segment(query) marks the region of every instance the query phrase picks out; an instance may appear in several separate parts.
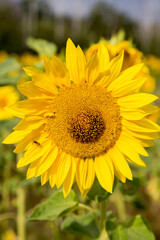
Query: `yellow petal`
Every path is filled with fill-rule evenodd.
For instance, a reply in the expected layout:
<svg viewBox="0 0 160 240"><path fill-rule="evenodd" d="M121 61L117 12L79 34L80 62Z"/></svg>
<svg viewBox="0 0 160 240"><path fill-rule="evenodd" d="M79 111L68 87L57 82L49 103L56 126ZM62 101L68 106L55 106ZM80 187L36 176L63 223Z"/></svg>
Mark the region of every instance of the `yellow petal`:
<svg viewBox="0 0 160 240"><path fill-rule="evenodd" d="M52 175L49 177L50 186L53 188L55 186L56 182L56 174Z"/></svg>
<svg viewBox="0 0 160 240"><path fill-rule="evenodd" d="M56 182L56 178L59 165L59 162L61 154L59 154L59 155L48 170L47 170L49 177L49 182L51 187L53 188L55 186Z"/></svg>
<svg viewBox="0 0 160 240"><path fill-rule="evenodd" d="M156 100L157 98L158 100L158 97L154 95L145 93L136 93L138 94L134 94L120 98L117 101L117 102L120 107L127 108L137 108L142 107Z"/></svg>
<svg viewBox="0 0 160 240"><path fill-rule="evenodd" d="M66 178L63 183L63 190L64 198L66 198L70 191L74 181L75 177L76 170L76 166L75 159L72 157L71 165L68 173Z"/></svg>
<svg viewBox="0 0 160 240"><path fill-rule="evenodd" d="M142 141L141 141L143 146L145 147L149 147L154 146L154 142L151 140L142 139Z"/></svg>
<svg viewBox="0 0 160 240"><path fill-rule="evenodd" d="M25 130L36 129L43 125L46 122L45 119L39 116L31 116L27 117L22 120L18 123L16 127L13 128L14 130L19 131Z"/></svg>
<svg viewBox="0 0 160 240"><path fill-rule="evenodd" d="M23 69L26 73L28 76L32 77L39 74L40 74L44 73L40 70L31 66L29 67L24 67Z"/></svg>
<svg viewBox="0 0 160 240"><path fill-rule="evenodd" d="M41 175L50 168L53 163L56 159L58 155L58 148L57 146L53 146L51 143L50 147L50 151L45 153L44 154L42 157L39 165L36 172L36 176L40 176Z"/></svg>
<svg viewBox="0 0 160 240"><path fill-rule="evenodd" d="M46 110L47 106L48 108L49 103L45 98L45 100L40 98L38 99L32 98L34 99L29 99L17 102L17 103L11 106L10 107L11 110L22 113L26 115L31 114L37 115L44 114Z"/></svg>
<svg viewBox="0 0 160 240"><path fill-rule="evenodd" d="M104 189L109 192L112 193L113 181L113 176L110 168L107 162L103 156L100 156L95 158L95 167L96 175L98 179L99 182Z"/></svg>
<svg viewBox="0 0 160 240"><path fill-rule="evenodd" d="M130 144L129 141L125 141L129 139L127 139L122 136L120 136L120 137L116 143L117 148L118 146L119 151L123 153L125 155L135 164L142 167L146 167L146 165L140 158L138 154Z"/></svg>
<svg viewBox="0 0 160 240"><path fill-rule="evenodd" d="M114 79L118 77L120 73L122 68L124 55L124 51L122 51L119 55L112 59L110 63L109 62L108 70L110 70L110 74L107 79L106 82L107 83L104 83L103 87L107 87L113 80Z"/></svg>
<svg viewBox="0 0 160 240"><path fill-rule="evenodd" d="M122 175L131 180L132 180L132 174L129 166L127 162L122 154L116 146L115 146L107 152L109 153L109 154L111 158L113 163Z"/></svg>
<svg viewBox="0 0 160 240"><path fill-rule="evenodd" d="M97 85L101 85L102 87L103 82L107 81L106 80L106 77L109 76L110 72L109 67L109 55L107 49L102 45L104 44L100 44L100 46L98 50L90 59L87 64L86 69L86 80L89 85L95 84Z"/></svg>
<svg viewBox="0 0 160 240"><path fill-rule="evenodd" d="M103 156L109 167L112 175L113 180L114 182L114 167L111 159L109 155L110 154L104 154Z"/></svg>
<svg viewBox="0 0 160 240"><path fill-rule="evenodd" d="M138 120L132 121L128 121L124 119L122 119L122 125L129 129L130 130L137 132L159 132L160 130L160 126L157 124L147 119Z"/></svg>
<svg viewBox="0 0 160 240"><path fill-rule="evenodd" d="M124 84L121 85L121 84L116 85L119 87L115 88L109 86L108 88L108 91L111 91L114 97L123 97L128 95L131 94L137 93L143 84L145 83L146 79L147 78L136 78L131 81L129 82L126 81Z"/></svg>
<svg viewBox="0 0 160 240"><path fill-rule="evenodd" d="M23 84L18 85L17 87L18 89L21 93L29 98L43 97L46 98L44 97L48 98L48 94L41 88L37 86L34 85L33 81L31 81L27 82L29 81L26 82Z"/></svg>
<svg viewBox="0 0 160 240"><path fill-rule="evenodd" d="M96 80L100 73L99 68L99 60L96 52L93 56L88 62L86 66L86 80L89 85L93 85L93 84Z"/></svg>
<svg viewBox="0 0 160 240"><path fill-rule="evenodd" d="M141 86L144 82L144 80L143 78L139 79L133 79L141 69L143 65L144 64L138 64L136 65L131 67L122 72L116 79L114 79L108 87L108 91L112 91L114 95L114 96L118 97L119 95L122 96L124 95L127 90L129 90L131 91L134 86L135 91L137 88L135 86L139 87L138 85L141 79L142 83Z"/></svg>
<svg viewBox="0 0 160 240"><path fill-rule="evenodd" d="M34 161L40 158L45 152L49 150L50 145L49 143L43 146L37 144L33 144L28 148L24 154L20 159L17 165L18 168L21 167L25 166Z"/></svg>
<svg viewBox="0 0 160 240"><path fill-rule="evenodd" d="M100 72L104 72L108 69L109 59L109 54L107 48L102 44L100 44L100 46L98 50L97 54L99 61L99 70Z"/></svg>
<svg viewBox="0 0 160 240"><path fill-rule="evenodd" d="M27 171L27 175L26 179L31 179L29 178L35 177L35 173L38 162L39 164L39 159L35 160L37 161L32 162L29 166L29 167Z"/></svg>
<svg viewBox="0 0 160 240"><path fill-rule="evenodd" d="M85 165L86 169L84 179L83 185L83 189L87 190L88 191L91 187L93 183L95 177L95 173L94 160L92 158L88 158L86 159L85 160Z"/></svg>
<svg viewBox="0 0 160 240"><path fill-rule="evenodd" d="M155 113L159 111L160 111L160 108L156 106L151 105L147 105L143 107L140 109L148 114L146 115L149 115L153 113Z"/></svg>
<svg viewBox="0 0 160 240"><path fill-rule="evenodd" d="M117 169L115 165L115 170L114 168L115 174L120 181L124 183L126 182L126 177L125 177L119 172L118 167Z"/></svg>
<svg viewBox="0 0 160 240"><path fill-rule="evenodd" d="M55 56L54 57L53 55L52 60L49 65L52 67L50 67L50 71L49 73L52 79L52 75L53 75L55 79L54 80L57 86L62 87L60 86L65 86L69 87L71 84L70 78L69 77L69 73L67 68L65 64Z"/></svg>
<svg viewBox="0 0 160 240"><path fill-rule="evenodd" d="M4 139L2 143L5 144L13 144L19 142L31 132L31 130L26 130L28 131L15 131L10 134Z"/></svg>
<svg viewBox="0 0 160 240"><path fill-rule="evenodd" d="M5 107L6 111L10 113L12 115L20 118L24 118L25 117L25 113L23 112L21 112L21 110L17 108L13 107L14 105L15 107L15 104L8 107Z"/></svg>
<svg viewBox="0 0 160 240"><path fill-rule="evenodd" d="M43 73L43 74L32 77L32 80L35 86L37 86L43 89L47 95L51 96L55 94L58 94L59 93L57 88L56 86L56 82L54 78L54 76L51 76L46 73Z"/></svg>
<svg viewBox="0 0 160 240"><path fill-rule="evenodd" d="M69 171L71 164L71 156L69 154L63 153L62 153L60 158L59 165L57 173L56 184L58 189L61 186L65 179Z"/></svg>
<svg viewBox="0 0 160 240"><path fill-rule="evenodd" d="M15 153L20 153L25 151L28 147L28 145L32 144L35 143L33 144L38 144L38 145L40 144L39 139L41 142L42 135L44 135L44 133L42 134L43 127L41 126L42 127L35 129L37 130L33 130L19 142L14 150Z"/></svg>
<svg viewBox="0 0 160 240"><path fill-rule="evenodd" d="M66 65L69 71L70 77L73 81L75 83L77 83L84 82L85 74L85 66L86 64L84 55L80 47L76 48L71 39L68 39L66 49Z"/></svg>
<svg viewBox="0 0 160 240"><path fill-rule="evenodd" d="M54 83L54 78L49 78L49 76L45 73L41 71L38 69L31 67L25 67L24 69L27 74L27 75L31 76L34 84L35 85L45 90L46 93L51 94L57 94L58 92L58 91ZM48 60L44 59L44 64L46 63L45 60L47 61Z"/></svg>
<svg viewBox="0 0 160 240"><path fill-rule="evenodd" d="M76 178L78 186L81 192L83 191L83 186L84 172L84 159L77 159L76 172Z"/></svg>
<svg viewBox="0 0 160 240"><path fill-rule="evenodd" d="M132 131L126 128L122 129L124 130L124 132L130 136L131 136L142 139L150 140L159 138L159 134L154 132L155 133L151 132L138 132Z"/></svg>
<svg viewBox="0 0 160 240"><path fill-rule="evenodd" d="M65 78L65 77L68 73L68 71L65 64L59 59L55 56L53 56L52 59L52 67L51 71L52 71L55 77L62 78L62 79Z"/></svg>
<svg viewBox="0 0 160 240"><path fill-rule="evenodd" d="M84 83L86 79L85 80L86 66L86 61L85 56L81 48L78 46L77 49L77 56L78 60L77 58L78 63L79 79L80 82Z"/></svg>
<svg viewBox="0 0 160 240"><path fill-rule="evenodd" d="M143 118L148 115L148 112L143 111L139 109L131 111L127 111L127 109L122 109L121 107L121 115L124 119L129 120L139 120Z"/></svg>
<svg viewBox="0 0 160 240"><path fill-rule="evenodd" d="M49 172L47 170L46 172L42 174L41 179L41 186L43 186L49 179Z"/></svg>
<svg viewBox="0 0 160 240"><path fill-rule="evenodd" d="M122 132L120 137L123 136L124 141L129 142L130 146L131 144L134 149L135 151L136 149L137 153L141 154L143 156L148 156L148 155L147 151L143 148L142 142L140 140L133 137L129 136Z"/></svg>

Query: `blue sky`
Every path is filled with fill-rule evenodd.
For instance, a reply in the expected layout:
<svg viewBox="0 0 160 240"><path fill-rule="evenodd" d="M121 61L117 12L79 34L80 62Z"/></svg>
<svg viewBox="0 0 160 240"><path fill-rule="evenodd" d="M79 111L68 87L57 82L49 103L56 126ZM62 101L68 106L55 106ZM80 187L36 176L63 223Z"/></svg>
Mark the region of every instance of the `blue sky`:
<svg viewBox="0 0 160 240"><path fill-rule="evenodd" d="M159 22L160 24L160 0L103 0L103 2L109 3L113 6L121 11L121 12L126 14L136 20L144 21ZM78 14L79 16L83 16L87 15L87 14L93 6L94 4L100 2L100 0L47 0L54 11L57 15L66 14L73 15Z"/></svg>
<svg viewBox="0 0 160 240"><path fill-rule="evenodd" d="M86 16L94 5L94 4L102 1L110 4L116 8L121 12L129 16L135 20L144 22L144 24L150 23L151 24L155 22L160 24L160 0L42 0L48 2L51 8L58 15L73 15L73 16L77 15L80 17ZM9 0L12 1L19 2L22 0ZM0 0L1 1L6 1L4 0ZM34 0L37 1L38 3L38 0Z"/></svg>

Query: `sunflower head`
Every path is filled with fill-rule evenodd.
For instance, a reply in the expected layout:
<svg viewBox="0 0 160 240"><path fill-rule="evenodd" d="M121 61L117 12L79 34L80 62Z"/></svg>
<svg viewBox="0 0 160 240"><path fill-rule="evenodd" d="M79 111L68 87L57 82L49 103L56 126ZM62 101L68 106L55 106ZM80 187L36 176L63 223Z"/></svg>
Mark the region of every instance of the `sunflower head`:
<svg viewBox="0 0 160 240"><path fill-rule="evenodd" d="M126 182L126 178L132 180L132 174L128 162L134 163L139 166L145 167L145 163L141 159L139 154L147 156L147 151L143 148L152 145L152 139L159 137L158 132L160 128L157 124L148 119L147 116L156 111L156 107L149 104L158 98L157 97L146 93L137 93L137 91L144 83L145 79L142 77L137 77L143 65L139 64L122 71L124 53L120 52L116 57L110 60L109 52L104 45L100 44L97 51L87 61L83 52L79 46L75 47L70 38L67 42L66 53L66 63L61 62L55 55L52 59L44 58L44 62L45 72L29 67L25 68L26 73L33 79L18 86L18 88L28 99L19 102L11 107L10 111L22 119L11 134L4 141L4 143L18 143L14 151L15 153L25 152L18 163L18 167L29 165L27 173L27 178L41 176L41 181L42 185L49 181L51 186L63 187L64 196L67 196L74 182L76 180L83 198L90 189L96 176L99 182L104 189L111 193L115 174L122 182Z"/></svg>
<svg viewBox="0 0 160 240"><path fill-rule="evenodd" d="M132 47L129 41L123 41L116 44L111 44L111 43L107 41L103 41L103 44L107 49L109 53L110 59L112 59L118 55L123 51L124 51L124 56L122 70L128 69L127 68L142 62L142 58L143 54L137 49ZM91 47L87 49L86 53L85 54L87 59L89 59L94 53L98 51L99 47L102 43L101 42L96 44L91 45Z"/></svg>
<svg viewBox="0 0 160 240"><path fill-rule="evenodd" d="M124 55L122 69L121 68L122 71L130 67L143 62L143 54L137 49L133 47L129 41L123 41L116 44L112 44L109 42L105 40L104 39L103 44L107 49L111 60L112 59L114 58L118 55L123 51L124 51ZM141 91L145 92L149 92L149 93L154 91L156 86L155 82L155 78L151 77L149 69L145 64L138 73L137 77L142 77L147 79L143 85L142 84ZM87 50L85 54L87 59L94 55L95 52L97 52L101 43L96 43L98 44L94 44L88 49Z"/></svg>
<svg viewBox="0 0 160 240"><path fill-rule="evenodd" d="M32 66L38 62L40 62L42 60L41 57L37 56L38 55L33 55L29 53L25 52L27 53L25 53L22 55L21 56L19 59L19 61L23 67L24 66L32 65Z"/></svg>
<svg viewBox="0 0 160 240"><path fill-rule="evenodd" d="M19 100L19 95L13 86L1 86L0 89L0 120L3 120L8 119L13 117L13 115L8 111L7 107L9 107L9 106L14 104L15 103Z"/></svg>
<svg viewBox="0 0 160 240"><path fill-rule="evenodd" d="M160 58L157 57L153 55L149 55L149 56L144 57L144 62L155 74L159 74L160 72Z"/></svg>

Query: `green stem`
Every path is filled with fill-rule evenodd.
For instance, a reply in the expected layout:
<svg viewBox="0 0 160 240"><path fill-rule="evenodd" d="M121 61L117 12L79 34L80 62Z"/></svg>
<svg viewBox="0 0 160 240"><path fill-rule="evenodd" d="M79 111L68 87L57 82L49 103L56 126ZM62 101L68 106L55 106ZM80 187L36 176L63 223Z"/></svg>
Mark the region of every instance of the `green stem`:
<svg viewBox="0 0 160 240"><path fill-rule="evenodd" d="M101 234L100 235L99 240L109 240L109 238L107 232L106 232L104 224L106 219L106 209L107 211L106 206L106 200L105 200L101 202L100 205L100 210L101 214L100 225Z"/></svg>
<svg viewBox="0 0 160 240"><path fill-rule="evenodd" d="M21 240L26 240L26 231L25 227L26 222L25 215L25 192L23 188L21 187L20 186L17 190L17 228L18 236L20 239Z"/></svg>
<svg viewBox="0 0 160 240"><path fill-rule="evenodd" d="M104 227L103 230L102 230L99 238L97 239L100 240L109 240L108 234L107 233Z"/></svg>
<svg viewBox="0 0 160 240"><path fill-rule="evenodd" d="M101 202L100 205L101 218L100 222L100 226L101 232L104 226L104 222L106 219L106 201L105 200Z"/></svg>
<svg viewBox="0 0 160 240"><path fill-rule="evenodd" d="M87 210L90 211L93 215L98 226L100 227L100 224L96 214L95 213L92 208L88 206L81 203L79 203L78 207L79 205L79 207Z"/></svg>
<svg viewBox="0 0 160 240"><path fill-rule="evenodd" d="M117 202L116 200L117 205L116 203L117 207L118 215L120 221L125 221L126 219L126 212L124 198L120 191L119 190L116 194L116 198Z"/></svg>

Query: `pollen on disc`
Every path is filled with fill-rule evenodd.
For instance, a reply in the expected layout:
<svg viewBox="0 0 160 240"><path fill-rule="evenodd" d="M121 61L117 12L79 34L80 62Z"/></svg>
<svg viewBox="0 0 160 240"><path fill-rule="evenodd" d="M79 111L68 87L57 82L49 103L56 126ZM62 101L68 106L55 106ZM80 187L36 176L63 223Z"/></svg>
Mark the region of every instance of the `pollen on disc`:
<svg viewBox="0 0 160 240"><path fill-rule="evenodd" d="M108 92L103 88L98 86L78 85L74 85L61 91L50 103L47 116L47 123L45 129L46 132L48 132L49 136L58 147L63 151L75 157L80 158L88 158L100 155L108 151L111 147L113 147L120 134L121 130L121 123L120 110L117 104L117 100Z"/></svg>

